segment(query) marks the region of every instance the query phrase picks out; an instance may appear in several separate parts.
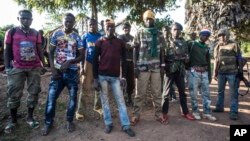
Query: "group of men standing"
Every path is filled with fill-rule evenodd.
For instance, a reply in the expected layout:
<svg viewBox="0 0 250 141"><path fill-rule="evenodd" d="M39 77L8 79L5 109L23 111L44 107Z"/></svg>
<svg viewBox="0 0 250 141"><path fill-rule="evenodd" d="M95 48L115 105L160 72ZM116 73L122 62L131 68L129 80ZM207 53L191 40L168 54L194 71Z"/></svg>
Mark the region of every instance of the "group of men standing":
<svg viewBox="0 0 250 141"><path fill-rule="evenodd" d="M169 97L174 82L178 90L181 109L184 117L189 120L201 119L197 99L197 92L201 91L203 106L203 113L202 117L213 121L217 120L211 113L210 107L211 103L209 85L211 81L210 62L210 56L209 49L206 43L211 33L206 29L200 31L198 41L193 41L187 42L181 37L182 25L178 23L174 23L167 31L168 36L162 34L155 26L155 13L148 9L143 15L144 27L137 32L134 38L130 34L131 25L128 22L123 25L124 34L116 37L115 32L115 22L111 19L106 19L104 22L105 35L102 36L97 30L97 21L91 18L88 23L89 31L80 37L73 29L75 22L74 14L68 13L63 16L63 28L59 29L53 33L50 41L49 62L52 74L48 92L47 101L45 109L45 122L42 131L42 135L48 135L53 126L56 107L56 101L64 88L67 87L69 92L69 99L67 109L67 129L69 133L75 130L75 126L73 122L74 117L78 120L84 120L84 116L86 105L86 95L95 94L94 110L103 116L105 126L104 133L110 133L113 128L113 124L109 105L108 94L110 88L117 104L123 131L131 137L135 136L135 132L131 129L131 125L136 125L140 120L143 102L146 97L147 87L150 86L151 93L155 114L155 119L163 124L167 124L169 120L168 114L169 106ZM25 82L27 79L28 93L27 105L28 109L27 123L33 128L38 128L40 123L33 118L33 112L38 101L38 95L41 90L40 85L40 72L42 68L46 66L41 47L41 35L35 30L30 28L32 21L32 13L27 10L20 10L18 17L21 26L9 30L6 34L4 54L5 64L8 80L8 101L7 105L10 110L11 121L7 125L5 129L5 133L10 133L16 128L17 120L17 110L20 105L20 100L22 96ZM239 63L241 58L240 50L236 43L229 41L227 30L224 29L218 33L219 42L215 48L215 64L214 78L218 78L219 88L218 92L219 94L217 103L214 112L224 112L224 93L226 80L230 84L231 104L230 119L237 119L238 111L238 94L236 86L236 75L240 67ZM187 98L185 92L185 75L187 75L188 85L191 98L192 108L193 114L190 113L187 104ZM129 105L133 105L133 115L130 120L125 103ZM80 77L80 94L77 102L78 83ZM124 97L124 87L126 87L127 98L125 102ZM81 61L80 70L79 74L77 63ZM135 90L135 96L132 101L132 95Z"/></svg>

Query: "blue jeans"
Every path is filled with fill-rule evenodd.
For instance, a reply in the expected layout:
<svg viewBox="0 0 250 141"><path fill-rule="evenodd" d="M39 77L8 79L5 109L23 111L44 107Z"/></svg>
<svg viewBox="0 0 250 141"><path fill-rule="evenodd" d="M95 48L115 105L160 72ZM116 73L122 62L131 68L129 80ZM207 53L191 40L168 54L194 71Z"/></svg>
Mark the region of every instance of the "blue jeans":
<svg viewBox="0 0 250 141"><path fill-rule="evenodd" d="M230 105L230 113L234 113L237 114L238 112L238 87L237 89L238 81L238 77L237 79L236 74L225 74L219 73L218 76L218 96L217 100L216 109L223 110L224 110L224 95L226 83L228 80L230 93L231 98Z"/></svg>
<svg viewBox="0 0 250 141"><path fill-rule="evenodd" d="M113 124L110 110L108 96L108 84L111 85L112 93L115 99L118 106L119 111L119 115L123 130L130 128L130 123L129 118L127 113L127 109L125 104L124 99L123 93L121 89L120 82L120 78L118 77L114 77L99 75L99 82L101 86L100 99L101 97L102 106L104 113L103 112L104 117L104 121L106 126L112 126Z"/></svg>
<svg viewBox="0 0 250 141"><path fill-rule="evenodd" d="M56 102L57 99L66 85L67 89L68 87L69 95L69 100L67 110L67 120L68 122L72 122L74 117L77 101L78 80L78 74L77 70L70 70L66 72L60 74L61 76L61 78L56 80L52 78L51 77L51 81L49 85L48 95L47 100L45 112L45 124L49 125L53 125L53 120L55 116L55 112Z"/></svg>
<svg viewBox="0 0 250 141"><path fill-rule="evenodd" d="M201 93L203 105L203 113L206 114L211 114L211 109L210 107L211 103L210 92L209 85L208 72L196 72L195 70L191 69L192 70L188 72L189 92L190 92L191 102L193 112L199 112L197 97L197 96L199 89L199 85L201 89Z"/></svg>

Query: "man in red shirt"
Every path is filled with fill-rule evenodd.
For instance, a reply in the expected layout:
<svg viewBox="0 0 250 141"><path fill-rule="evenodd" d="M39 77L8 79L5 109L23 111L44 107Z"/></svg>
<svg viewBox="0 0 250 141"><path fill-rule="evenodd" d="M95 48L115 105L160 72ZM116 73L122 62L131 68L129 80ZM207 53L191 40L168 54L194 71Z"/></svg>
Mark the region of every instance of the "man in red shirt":
<svg viewBox="0 0 250 141"><path fill-rule="evenodd" d="M122 130L127 134L132 137L136 136L135 135L134 131L131 129L126 107L124 100L123 94L121 89L120 76L120 67L122 62L122 73L123 71L122 77L126 76L124 75L126 67L125 58L126 53L125 50L125 42L118 38L114 36L115 30L115 24L113 20L107 19L105 22L105 31L106 35L95 43L95 53L93 63L94 86L97 91L100 91L100 96L102 104L104 120L105 124L105 128L104 132L109 134L113 128L113 124L108 100L108 85L110 85L112 89L112 93L114 96L119 110L119 114L122 126Z"/></svg>

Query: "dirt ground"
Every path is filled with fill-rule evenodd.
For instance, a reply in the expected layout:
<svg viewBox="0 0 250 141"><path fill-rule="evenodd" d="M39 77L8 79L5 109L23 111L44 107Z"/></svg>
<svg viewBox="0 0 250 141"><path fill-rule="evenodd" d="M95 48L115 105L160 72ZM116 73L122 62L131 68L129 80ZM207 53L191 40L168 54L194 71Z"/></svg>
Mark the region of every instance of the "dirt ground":
<svg viewBox="0 0 250 141"><path fill-rule="evenodd" d="M233 121L229 119L229 104L230 98L227 87L225 98L225 113L213 113L217 118L218 120L213 122L204 119L193 121L189 121L182 117L181 115L179 102L170 104L170 112L169 110L170 121L168 125L162 125L154 120L153 107L149 99L146 100L139 124L134 127L132 127L136 133L136 137L131 138L121 131L121 128L117 109L113 101L111 101L114 124L114 128L110 135L103 132L104 127L103 120L99 118L97 113L93 112L93 95L88 95L88 105L86 114L86 118L83 122L75 121L76 127L76 131L72 133L68 133L65 128L66 122L66 116L67 98L68 98L66 90L62 93L57 103L57 109L55 121L55 126L48 136L44 137L40 135L41 127L37 129L33 130L28 127L25 122L26 109L25 105L26 91L22 99L22 105L19 110L20 117L18 120L19 126L14 134L9 135L3 134L3 129L8 119L8 112L6 106L6 76L0 75L0 141L14 140L17 141L224 141L229 140L229 127L233 124L250 124L250 94L243 96L239 96L239 120ZM49 78L49 74L42 77L42 92L40 95L39 104L35 112L36 117L40 122L42 127L44 116L44 108L46 100ZM209 88L211 88L212 108L214 108L217 96L217 86L216 81L213 81ZM202 111L202 103L200 95L199 97L199 103L200 111ZM191 109L189 93L187 91L188 99L188 105L191 112ZM241 86L241 92L244 93L247 89ZM128 106L128 110L131 116L132 108ZM110 100L114 97L110 96Z"/></svg>

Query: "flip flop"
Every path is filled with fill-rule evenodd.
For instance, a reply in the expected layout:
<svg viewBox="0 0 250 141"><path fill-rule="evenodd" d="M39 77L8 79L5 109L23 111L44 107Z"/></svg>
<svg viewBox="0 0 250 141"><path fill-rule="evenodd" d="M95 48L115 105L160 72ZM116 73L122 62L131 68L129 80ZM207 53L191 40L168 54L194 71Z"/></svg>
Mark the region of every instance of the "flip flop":
<svg viewBox="0 0 250 141"><path fill-rule="evenodd" d="M168 118L168 116L167 115L163 115L159 117L155 120L157 121L164 125L167 125L169 123Z"/></svg>
<svg viewBox="0 0 250 141"><path fill-rule="evenodd" d="M83 114L76 113L75 118L76 116L76 120L80 121L84 121L85 118Z"/></svg>

